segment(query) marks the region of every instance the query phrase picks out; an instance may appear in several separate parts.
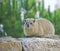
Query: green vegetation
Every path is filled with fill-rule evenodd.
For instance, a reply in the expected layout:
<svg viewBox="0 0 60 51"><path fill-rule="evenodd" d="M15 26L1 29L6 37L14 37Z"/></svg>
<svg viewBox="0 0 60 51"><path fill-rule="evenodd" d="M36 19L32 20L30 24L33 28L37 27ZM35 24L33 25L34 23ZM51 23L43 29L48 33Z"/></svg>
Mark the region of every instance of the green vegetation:
<svg viewBox="0 0 60 51"><path fill-rule="evenodd" d="M2 2L0 2L0 25L2 23L4 26L4 30L7 32L8 36L16 37L16 38L20 37L24 37L23 28L22 26L23 22L22 24L20 13L21 15L21 9L23 6L25 10L26 8L27 13L26 13L24 18L26 19L27 18L32 18L33 17L34 18L37 10L36 5L36 1L34 0L24 0L24 3L22 3L22 0L2 0ZM39 3L38 9L40 12L40 16L46 18L51 21L54 25L56 30L56 34L60 34L60 9L56 9L53 13L51 12L50 11L50 7L49 5L48 10L47 12L44 8L44 0L42 0L42 6L40 1ZM3 36L1 34L0 32L0 36Z"/></svg>

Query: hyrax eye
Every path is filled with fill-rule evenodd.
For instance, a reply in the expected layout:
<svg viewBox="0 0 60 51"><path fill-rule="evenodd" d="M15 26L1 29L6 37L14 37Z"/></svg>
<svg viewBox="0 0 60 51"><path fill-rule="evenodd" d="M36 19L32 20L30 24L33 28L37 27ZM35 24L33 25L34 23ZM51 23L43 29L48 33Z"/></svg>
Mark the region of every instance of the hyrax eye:
<svg viewBox="0 0 60 51"><path fill-rule="evenodd" d="M30 23L31 25L33 24L31 23Z"/></svg>

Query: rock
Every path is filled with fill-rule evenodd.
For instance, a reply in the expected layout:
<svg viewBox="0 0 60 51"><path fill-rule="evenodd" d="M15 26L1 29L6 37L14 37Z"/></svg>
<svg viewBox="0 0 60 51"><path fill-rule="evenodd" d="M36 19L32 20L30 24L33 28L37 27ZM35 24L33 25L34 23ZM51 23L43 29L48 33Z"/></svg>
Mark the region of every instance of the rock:
<svg viewBox="0 0 60 51"><path fill-rule="evenodd" d="M41 36L41 38L45 38L56 39L56 40L60 39L60 36L58 35L44 35L46 36Z"/></svg>
<svg viewBox="0 0 60 51"><path fill-rule="evenodd" d="M42 38L19 38L18 40L22 41L23 51L60 51L60 39L56 39L58 40L54 39Z"/></svg>
<svg viewBox="0 0 60 51"><path fill-rule="evenodd" d="M52 39L48 38L40 38L36 37L26 38L17 38L7 37L4 37L0 38L0 51L60 51L60 39L57 39L51 38Z"/></svg>
<svg viewBox="0 0 60 51"><path fill-rule="evenodd" d="M15 38L7 37L3 37L5 38L0 38L0 51L22 51L22 46L21 41L17 41Z"/></svg>

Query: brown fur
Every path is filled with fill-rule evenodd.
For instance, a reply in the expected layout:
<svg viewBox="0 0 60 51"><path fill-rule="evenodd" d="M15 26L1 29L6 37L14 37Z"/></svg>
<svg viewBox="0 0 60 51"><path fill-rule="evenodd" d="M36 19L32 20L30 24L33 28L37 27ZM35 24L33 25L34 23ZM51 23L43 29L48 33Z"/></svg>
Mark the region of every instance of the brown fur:
<svg viewBox="0 0 60 51"><path fill-rule="evenodd" d="M44 18L36 19L31 18L29 19L30 18L26 19L26 21L24 25L24 30L25 36L39 36L50 35L54 35L55 34L55 30L53 24L48 20ZM32 21L36 20L35 21L35 22ZM29 27L26 26L29 25ZM30 24L31 23L33 24Z"/></svg>

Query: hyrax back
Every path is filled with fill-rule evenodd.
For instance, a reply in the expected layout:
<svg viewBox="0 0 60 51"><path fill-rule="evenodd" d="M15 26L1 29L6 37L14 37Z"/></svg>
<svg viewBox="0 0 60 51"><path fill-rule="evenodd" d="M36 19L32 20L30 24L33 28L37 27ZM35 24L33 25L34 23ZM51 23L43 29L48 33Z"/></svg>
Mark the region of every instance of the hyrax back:
<svg viewBox="0 0 60 51"><path fill-rule="evenodd" d="M29 18L27 19L26 20L26 21L24 25L24 30L25 36L39 36L50 35L54 35L55 34L55 30L53 24L48 20L44 18L37 19Z"/></svg>

